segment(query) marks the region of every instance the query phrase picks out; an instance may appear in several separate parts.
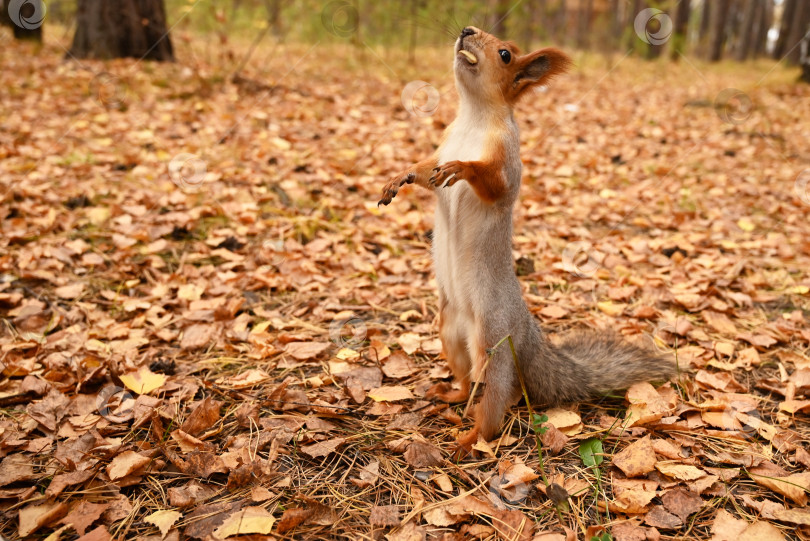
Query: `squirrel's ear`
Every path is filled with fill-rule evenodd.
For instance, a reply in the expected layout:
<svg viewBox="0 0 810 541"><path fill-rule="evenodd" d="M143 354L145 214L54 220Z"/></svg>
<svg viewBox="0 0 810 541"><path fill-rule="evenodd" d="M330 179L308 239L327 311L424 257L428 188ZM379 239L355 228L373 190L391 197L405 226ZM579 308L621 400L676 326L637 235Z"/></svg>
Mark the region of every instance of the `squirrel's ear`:
<svg viewBox="0 0 810 541"><path fill-rule="evenodd" d="M515 99L519 98L527 88L547 83L554 76L567 72L572 62L566 54L555 48L546 48L521 56L518 60L517 67L512 84L513 88L513 95Z"/></svg>

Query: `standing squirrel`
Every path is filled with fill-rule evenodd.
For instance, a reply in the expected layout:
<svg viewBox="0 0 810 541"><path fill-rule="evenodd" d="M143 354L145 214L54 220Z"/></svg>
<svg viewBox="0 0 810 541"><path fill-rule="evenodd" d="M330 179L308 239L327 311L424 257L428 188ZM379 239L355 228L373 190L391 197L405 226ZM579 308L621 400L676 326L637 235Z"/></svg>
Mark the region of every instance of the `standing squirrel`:
<svg viewBox="0 0 810 541"><path fill-rule="evenodd" d="M447 383L440 383L429 389L426 396L448 402L463 402L469 398L471 378L478 380L485 365L483 398L474 410L475 427L458 438L460 450L468 451L480 435L488 441L496 435L506 409L519 400L522 391L509 346L490 350L508 334L512 337L528 394L534 405L548 405L578 401L650 379L666 379L675 371L673 362L602 332L576 332L558 345L552 344L540 329L523 300L521 287L514 271L512 256L513 208L518 198L522 167L519 152L519 130L513 115L513 106L519 99L568 69L572 61L561 51L549 47L522 56L517 47L477 28L467 26L456 41L454 71L460 102L457 118L445 131L443 141L431 158L418 162L386 183L379 204L388 205L403 185L413 183L435 191L438 198L432 244L432 252L438 288L439 331L444 353L460 389L455 390Z"/></svg>

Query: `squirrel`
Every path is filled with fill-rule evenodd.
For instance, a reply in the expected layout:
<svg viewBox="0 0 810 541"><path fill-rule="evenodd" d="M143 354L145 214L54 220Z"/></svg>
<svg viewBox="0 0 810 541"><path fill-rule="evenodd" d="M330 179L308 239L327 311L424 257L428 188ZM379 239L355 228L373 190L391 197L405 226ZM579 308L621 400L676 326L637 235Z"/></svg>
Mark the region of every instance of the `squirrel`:
<svg viewBox="0 0 810 541"><path fill-rule="evenodd" d="M513 207L518 199L522 168L519 152L519 130L512 111L515 103L539 86L570 69L571 59L556 48L546 48L522 55L517 47L475 27L465 27L455 43L454 72L460 103L456 119L446 128L443 140L432 157L417 163L391 179L384 187L379 205L388 205L404 184L415 184L435 191L437 197L432 252L438 290L439 332L444 353L459 390L445 382L432 386L425 395L449 403L468 401L471 379L485 382L483 397L473 410L474 428L457 439L459 453L467 454L480 435L489 442L497 433L506 409L517 402L523 394L510 347L491 349L505 337L511 335L528 395L533 404L548 406L579 401L645 381L669 378L674 372L674 362L603 332L576 331L557 345L549 341L527 308L512 262Z"/></svg>

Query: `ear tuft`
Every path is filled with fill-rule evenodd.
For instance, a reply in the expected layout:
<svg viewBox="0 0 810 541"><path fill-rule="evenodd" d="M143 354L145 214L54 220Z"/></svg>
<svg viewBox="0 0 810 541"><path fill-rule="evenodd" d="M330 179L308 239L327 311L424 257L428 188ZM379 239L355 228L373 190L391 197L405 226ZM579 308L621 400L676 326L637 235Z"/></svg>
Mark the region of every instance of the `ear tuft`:
<svg viewBox="0 0 810 541"><path fill-rule="evenodd" d="M528 88L545 84L554 77L568 71L572 63L570 58L560 50L553 48L545 48L522 56L519 60L519 66L513 81L514 99L518 99Z"/></svg>

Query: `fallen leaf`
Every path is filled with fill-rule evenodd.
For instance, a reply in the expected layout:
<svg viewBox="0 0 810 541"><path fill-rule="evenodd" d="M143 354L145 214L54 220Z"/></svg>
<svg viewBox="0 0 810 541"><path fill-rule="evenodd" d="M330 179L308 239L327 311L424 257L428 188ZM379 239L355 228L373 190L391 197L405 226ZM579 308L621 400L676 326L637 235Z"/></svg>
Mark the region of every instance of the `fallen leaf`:
<svg viewBox="0 0 810 541"><path fill-rule="evenodd" d="M306 446L301 447L301 451L314 458L326 456L335 451L347 440L344 438L335 438L319 442Z"/></svg>
<svg viewBox="0 0 810 541"><path fill-rule="evenodd" d="M262 507L249 506L230 515L224 521L213 533L215 539L225 539L234 535L261 534L266 535L270 533L275 523L275 519L271 513Z"/></svg>
<svg viewBox="0 0 810 541"><path fill-rule="evenodd" d="M434 446L428 443L419 441L413 441L407 448L403 456L408 464L416 468L429 468L438 466L443 464L444 459L440 451Z"/></svg>
<svg viewBox="0 0 810 541"><path fill-rule="evenodd" d="M692 481L708 475L701 470L693 466L669 462L657 462L654 467L663 474L682 481Z"/></svg>
<svg viewBox="0 0 810 541"><path fill-rule="evenodd" d="M384 401L392 402L395 401L412 399L413 395L407 387L401 386L382 386L384 387L379 387L368 392L368 397L377 402Z"/></svg>
<svg viewBox="0 0 810 541"><path fill-rule="evenodd" d="M807 492L810 488L810 473L806 472L780 477L761 475L750 472L748 473L756 483L789 498L798 504L802 506L806 505L808 501Z"/></svg>
<svg viewBox="0 0 810 541"><path fill-rule="evenodd" d="M316 358L332 345L328 342L292 342L286 345L285 353L298 360L305 361Z"/></svg>
<svg viewBox="0 0 810 541"><path fill-rule="evenodd" d="M165 383L167 379L166 375L153 373L147 365L142 365L137 372L133 372L120 376L121 382L129 389L138 394L147 394L162 387Z"/></svg>
<svg viewBox="0 0 810 541"><path fill-rule="evenodd" d="M614 456L613 460L613 464L623 471L627 477L636 477L654 471L657 460L649 434L643 438L634 442L622 451Z"/></svg>
<svg viewBox="0 0 810 541"><path fill-rule="evenodd" d="M159 510L145 517L143 520L157 527L160 531L163 538L165 538L168 533L177 521L182 517L182 513L172 510Z"/></svg>
<svg viewBox="0 0 810 541"><path fill-rule="evenodd" d="M372 506L369 518L369 523L373 526L388 527L393 526L397 526L401 523L399 516L399 506L395 505L377 506L377 505Z"/></svg>
<svg viewBox="0 0 810 541"><path fill-rule="evenodd" d="M43 503L31 504L21 508L18 513L19 519L18 535L22 538L26 537L34 533L41 528L49 525L64 516L67 511L67 505L61 502L45 502Z"/></svg>
<svg viewBox="0 0 810 541"><path fill-rule="evenodd" d="M134 451L129 450L123 452L115 457L107 467L107 472L111 480L117 480L136 472L150 462L150 459Z"/></svg>

